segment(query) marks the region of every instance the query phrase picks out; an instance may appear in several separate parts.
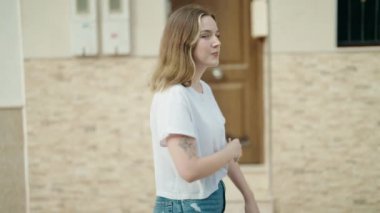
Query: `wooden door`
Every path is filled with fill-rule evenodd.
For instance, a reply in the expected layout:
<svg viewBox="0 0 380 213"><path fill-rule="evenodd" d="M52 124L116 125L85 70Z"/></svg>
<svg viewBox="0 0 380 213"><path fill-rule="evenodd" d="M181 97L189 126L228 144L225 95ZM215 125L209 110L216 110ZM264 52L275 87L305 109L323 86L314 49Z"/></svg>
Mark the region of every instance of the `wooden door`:
<svg viewBox="0 0 380 213"><path fill-rule="evenodd" d="M240 138L243 144L243 155L239 162L244 163L263 163L263 122L262 79L262 41L253 39L250 34L251 30L250 21L250 4L251 0L172 0L172 11L187 4L194 3L202 6L208 9L215 15L221 35L221 46L220 65L216 68L208 70L203 76L203 80L209 83L212 88L218 103L226 119L226 131L228 136Z"/></svg>

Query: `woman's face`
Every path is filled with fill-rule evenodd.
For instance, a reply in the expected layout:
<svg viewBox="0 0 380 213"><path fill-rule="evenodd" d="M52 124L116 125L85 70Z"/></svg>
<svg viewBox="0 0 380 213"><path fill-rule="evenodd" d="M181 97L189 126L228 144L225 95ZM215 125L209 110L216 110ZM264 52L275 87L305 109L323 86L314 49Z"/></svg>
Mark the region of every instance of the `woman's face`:
<svg viewBox="0 0 380 213"><path fill-rule="evenodd" d="M221 44L219 40L219 31L216 23L214 19L210 16L202 16L200 24L200 34L193 52L193 56L194 60L197 70L203 70L209 67L216 67L219 63L220 46Z"/></svg>

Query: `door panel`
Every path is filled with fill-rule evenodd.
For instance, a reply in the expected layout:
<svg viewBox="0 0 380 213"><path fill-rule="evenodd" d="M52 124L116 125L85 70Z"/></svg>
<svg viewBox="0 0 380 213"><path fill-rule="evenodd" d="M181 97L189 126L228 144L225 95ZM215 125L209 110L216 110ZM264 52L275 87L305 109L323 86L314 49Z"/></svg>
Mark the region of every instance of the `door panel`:
<svg viewBox="0 0 380 213"><path fill-rule="evenodd" d="M227 132L230 137L236 137L244 135L244 106L242 101L244 98L244 85L240 83L226 83L224 84L213 84L213 92L224 115L226 119L226 126Z"/></svg>
<svg viewBox="0 0 380 213"><path fill-rule="evenodd" d="M262 113L261 108L262 103L260 93L262 89L257 87L261 86L260 81L261 71L259 65L261 50L252 49L257 41L253 40L250 35L250 0L189 0L172 0L172 11L187 4L193 3L198 4L210 10L216 17L221 36L221 46L220 65L216 68L206 71L202 79L211 85L216 99L226 119L226 131L229 136L241 138L243 145L243 155L239 162L244 163L262 163Z"/></svg>

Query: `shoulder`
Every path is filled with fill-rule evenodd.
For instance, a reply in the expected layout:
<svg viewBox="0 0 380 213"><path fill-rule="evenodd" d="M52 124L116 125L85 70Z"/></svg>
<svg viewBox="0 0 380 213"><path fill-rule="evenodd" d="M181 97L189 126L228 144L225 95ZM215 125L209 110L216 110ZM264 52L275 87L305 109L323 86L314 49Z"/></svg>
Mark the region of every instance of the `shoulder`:
<svg viewBox="0 0 380 213"><path fill-rule="evenodd" d="M187 98L187 90L189 89L180 84L176 84L167 88L164 90L156 92L155 96L159 99L167 101L185 101Z"/></svg>
<svg viewBox="0 0 380 213"><path fill-rule="evenodd" d="M168 93L179 94L185 94L185 92L186 92L188 88L187 88L181 84L177 84L172 86L171 85L168 89L167 87L167 91Z"/></svg>
<svg viewBox="0 0 380 213"><path fill-rule="evenodd" d="M167 96L184 96L186 93L187 88L180 84L176 84L176 85L171 86L166 89L162 91L160 91L161 94Z"/></svg>

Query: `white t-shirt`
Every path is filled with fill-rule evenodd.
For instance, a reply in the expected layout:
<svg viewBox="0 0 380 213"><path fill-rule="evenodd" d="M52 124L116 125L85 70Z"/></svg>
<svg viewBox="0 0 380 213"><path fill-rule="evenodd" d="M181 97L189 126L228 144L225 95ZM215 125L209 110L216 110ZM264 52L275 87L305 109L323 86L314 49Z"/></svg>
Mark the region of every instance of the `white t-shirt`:
<svg viewBox="0 0 380 213"><path fill-rule="evenodd" d="M202 157L210 155L224 148L226 144L225 131L225 120L217 104L210 88L205 82L201 81L203 93L199 93L191 87L185 87L180 84L172 86L164 91L155 93L152 102L150 118L154 158L156 186L156 195L171 199L203 199L207 197L217 190L219 181L227 175L227 165L211 175L193 182L189 183L182 178L177 171L166 145L166 138L171 134L180 134L196 138L198 156Z"/></svg>

